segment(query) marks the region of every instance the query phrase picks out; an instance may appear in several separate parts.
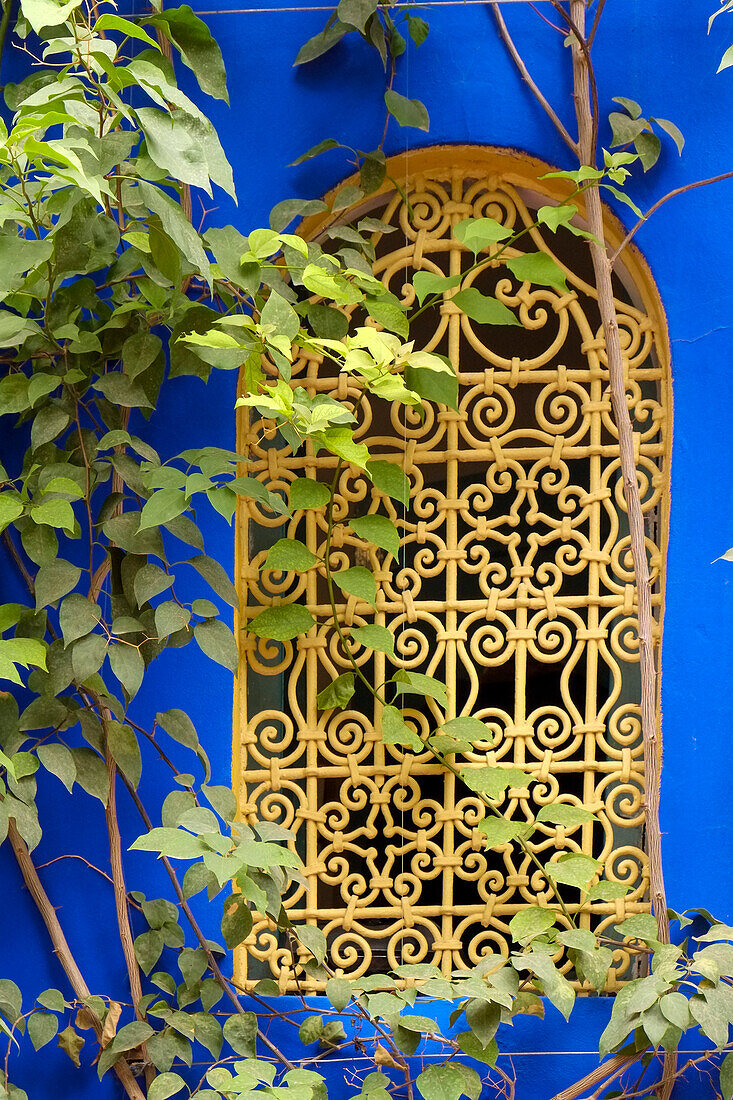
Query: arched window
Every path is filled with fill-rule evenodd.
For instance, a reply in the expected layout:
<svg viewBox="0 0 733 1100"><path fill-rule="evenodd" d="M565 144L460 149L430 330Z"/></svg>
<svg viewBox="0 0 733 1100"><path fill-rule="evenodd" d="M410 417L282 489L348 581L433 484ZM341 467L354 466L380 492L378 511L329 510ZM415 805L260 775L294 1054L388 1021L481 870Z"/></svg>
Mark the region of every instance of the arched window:
<svg viewBox="0 0 733 1100"><path fill-rule="evenodd" d="M601 820L571 828L539 823L530 843L544 862L557 850L587 852L603 862L606 877L632 887L625 899L596 902L581 922L594 928L648 908L642 832L643 769L633 575L602 334L587 243L564 228L554 234L534 228L527 233L527 250L550 252L566 271L568 292L518 281L504 266L487 262L469 280L514 309L523 327L477 325L445 295L443 304L423 313L410 330L418 348L447 354L460 376L458 411L431 405L424 418L377 401L361 409L361 436L374 455L401 462L411 484L409 507L402 509L353 469L342 471L336 505L341 518L386 509L403 533L399 561L347 533L333 551L335 568L362 563L366 554L379 584L377 612L352 598L338 607L345 624L383 623L395 637L396 657L363 655L378 683L397 666L430 674L448 685L448 717L469 714L484 720L491 734L459 763L518 765L540 782L507 791L501 810L509 817L532 822L543 804L558 800L588 808ZM317 691L348 667L332 632L315 630L292 643L268 644L242 632L245 657L235 713L235 775L243 814L254 813L293 829L309 886L296 888L287 902L293 921L317 923L327 934L334 964L350 975L382 971L403 962L435 961L446 974L476 963L484 951L509 950L508 920L525 905L552 903L548 883L517 847L488 849L475 826L483 814L474 795L427 757L382 744L378 706L358 692L345 711L317 709ZM464 218L490 216L514 228L532 225L534 208L563 199L563 182L539 178L550 168L524 156L482 148L426 148L389 164L388 178L399 179L357 209L309 221L305 232L318 240L368 214L392 230L374 232L374 273L398 296L410 295L415 271L457 274L473 261L451 232ZM629 248L615 276L616 298L660 631L671 415L666 329L652 280L639 255ZM303 576L259 571L268 545L282 535L300 538L322 555L326 517L314 511L277 519L249 504L238 518L239 581L244 620L283 594L328 612L315 570ZM287 484L298 476L330 482L336 461L328 454L292 453L279 439L266 439L243 412L238 447L252 459L251 472ZM249 981L271 971L286 988L291 974L289 946L265 920L251 934ZM350 383L311 357L294 363L292 383L345 397ZM429 701L409 696L411 720L426 734L436 727ZM608 241L619 243L618 225L608 217ZM619 949L615 974L624 974L629 958ZM577 908L578 891L568 890L568 909Z"/></svg>

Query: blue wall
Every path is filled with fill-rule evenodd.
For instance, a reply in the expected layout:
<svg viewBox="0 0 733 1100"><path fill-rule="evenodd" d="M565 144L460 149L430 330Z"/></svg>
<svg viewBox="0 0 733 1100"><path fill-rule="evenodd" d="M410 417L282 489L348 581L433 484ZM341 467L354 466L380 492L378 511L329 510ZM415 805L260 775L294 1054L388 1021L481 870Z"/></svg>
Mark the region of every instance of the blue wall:
<svg viewBox="0 0 733 1100"><path fill-rule="evenodd" d="M728 856L731 841L728 684L732 674L729 640L733 626L732 565L710 563L732 543L733 443L733 337L727 264L733 232L733 182L695 191L666 205L636 237L655 275L668 317L673 356L675 416L671 522L663 660L664 765L662 818L668 899L672 907L704 906L724 920L733 917L733 864ZM290 67L300 44L323 25L325 13L280 13L207 16L224 50L232 107L208 104L234 168L240 207L218 194L211 221L235 223L243 232L267 222L269 210L281 198L318 196L350 171L336 152L293 170L285 166L318 140L330 135L367 150L376 146L382 130L381 67L363 43L349 40L303 71ZM733 107L733 70L716 76L718 59L733 37L733 19L722 15L709 38L704 31L713 0L616 0L608 6L594 47L602 106L610 111L612 95L625 95L680 125L688 141L682 159L667 141L658 167L636 183L635 197L643 209L672 187L733 168L729 123ZM430 136L394 127L387 141L388 154L429 142L484 143L517 148L568 168L570 155L518 77L496 36L492 16L482 5L423 11L432 26L427 42L403 60L396 88L426 101L431 115ZM516 1052L517 1100L542 1100L598 1064L593 1049L610 1001L596 998L580 1004L568 1027L550 1007L545 1025L529 1017L504 1036L504 1049ZM190 648L166 654L153 666L134 707L142 718L173 705L189 711L209 752L219 781L228 781L231 755L231 677ZM121 990L125 985L108 885L84 867L60 862L41 873L93 991ZM154 422L155 445L165 454L199 442L233 446L235 377L215 373L207 386L186 378L167 388ZM21 883L13 860L1 849L3 973L32 993L65 981L47 946L45 931ZM55 780L46 778L39 863L75 849L105 867L106 835L101 804L90 802L84 822L72 817L72 801ZM533 74L572 130L567 56L561 41L528 6L511 4L503 10ZM111 1074L102 1088L49 1047L42 1057L17 1060L14 1078L36 1100L116 1096ZM166 888L151 856L140 853L128 859L128 884L154 897ZM233 533L221 522L207 531L207 552L233 566ZM678 1098L713 1095L697 1078L677 1088ZM142 791L152 805L161 776L148 764ZM218 906L197 908L211 935L217 936ZM131 839L138 825L122 793L122 811ZM6 573L3 598L23 598ZM557 1051L552 1057L532 1058L531 1051ZM600 140L611 140L604 123Z"/></svg>

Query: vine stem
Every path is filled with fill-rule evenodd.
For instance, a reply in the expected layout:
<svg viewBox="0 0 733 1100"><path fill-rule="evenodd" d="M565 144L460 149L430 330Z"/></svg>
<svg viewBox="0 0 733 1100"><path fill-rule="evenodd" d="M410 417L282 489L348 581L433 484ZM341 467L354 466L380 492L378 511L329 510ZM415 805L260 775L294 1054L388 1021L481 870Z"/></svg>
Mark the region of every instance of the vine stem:
<svg viewBox="0 0 733 1100"><path fill-rule="evenodd" d="M494 2L491 6L500 35L522 78L558 132L561 138L574 154L578 155L578 145L561 120L530 74L510 34L498 4Z"/></svg>
<svg viewBox="0 0 733 1100"><path fill-rule="evenodd" d="M733 178L733 171L731 171L681 186L672 190L655 202L649 209L635 224L628 232L618 247L610 258L610 267L614 266L620 254L630 242L639 230L658 209L671 199L695 189Z"/></svg>
<svg viewBox="0 0 733 1100"><path fill-rule="evenodd" d="M330 488L330 495L327 510L327 531L324 552L324 563L329 599L334 626L343 649L360 681L364 684L375 700L385 707L389 705L384 697L363 672L352 653L340 623L336 604L330 558L333 528L333 509L335 493L343 463L339 458ZM571 928L576 927L576 923L560 894L556 883L538 857L521 837L514 838L524 853L536 866L548 882L560 909ZM425 740L422 745L442 767L455 776L462 783L466 784L461 772L430 744ZM471 791L492 815L503 820L504 816L501 812L484 793Z"/></svg>
<svg viewBox="0 0 733 1100"><path fill-rule="evenodd" d="M653 634L654 622L651 597L652 581L646 547L643 513L634 452L634 433L626 395L623 359L612 282L612 260L606 247L602 205L598 183L592 181L585 194L589 229L596 239L589 242L606 351L612 409L618 433L620 465L629 526L631 553L637 592L637 613L641 691L641 720L645 779L644 810L646 846L649 870L649 891L660 943L670 943L670 933L662 859L660 816L660 750L657 726L658 677ZM569 22L573 25L572 56L574 98L578 125L581 164L595 167L595 137L597 130L597 102L594 96L591 109L591 91L595 86L590 55L584 40L586 9L584 0L570 0ZM659 1095L662 1100L668 1100L674 1085L677 1060L675 1053L665 1053Z"/></svg>
<svg viewBox="0 0 733 1100"><path fill-rule="evenodd" d="M90 997L90 991L70 949L56 912L41 882L27 846L18 832L14 820L9 821L8 838L23 878L50 936L54 952L60 963L78 1000L83 1001ZM144 1100L144 1096L127 1062L123 1059L116 1062L112 1068L130 1100ZM102 1025L94 1013L89 1013L98 1039L102 1032Z"/></svg>

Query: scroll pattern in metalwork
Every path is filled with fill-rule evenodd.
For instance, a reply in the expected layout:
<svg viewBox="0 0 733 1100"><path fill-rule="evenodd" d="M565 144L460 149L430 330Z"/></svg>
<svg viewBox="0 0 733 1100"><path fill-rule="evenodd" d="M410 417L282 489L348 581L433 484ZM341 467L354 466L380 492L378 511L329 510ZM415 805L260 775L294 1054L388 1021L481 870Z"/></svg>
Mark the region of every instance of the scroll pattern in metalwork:
<svg viewBox="0 0 733 1100"><path fill-rule="evenodd" d="M543 863L561 852L584 851L603 861L606 877L632 887L626 900L594 904L581 926L598 928L645 908L646 864L641 844L643 759L639 717L635 593L603 341L583 243L564 231L555 236L529 231L525 248L549 251L566 268L568 292L521 283L489 258L467 280L515 310L523 328L498 328L474 324L449 300L424 314L412 332L419 347L448 355L460 376L459 408L426 407L424 417L362 401L360 435L374 454L402 463L412 485L408 510L379 494L355 468L341 473L335 509L339 522L378 509L390 514L404 534L399 559L371 550L344 525L336 528L332 567L370 563L379 586L377 611L353 598L338 607L344 624L383 623L395 635L396 659L361 653L363 669L380 684L398 667L429 673L448 685L448 717L471 714L484 720L490 733L457 763L519 765L540 782L508 791L501 809L508 817L532 822L540 807L557 799L591 809L601 820L571 829L539 823L530 843ZM523 906L553 901L545 878L516 846L487 851L475 826L484 814L475 796L429 758L381 743L379 707L359 692L346 711L318 711L315 694L349 666L331 627L318 627L292 644L264 643L242 632L246 669L241 679L240 750L241 811L293 829L308 885L295 888L286 903L293 921L318 923L328 937L334 966L351 976L416 961L435 961L446 974L474 965L485 951L509 950L508 920ZM491 216L514 228L532 224L531 197L497 176L480 180L454 168L410 180L409 208L398 194L385 196L378 214L395 232L376 236L375 272L397 296L411 295L411 273L458 274L474 261L452 236L452 226L468 216ZM619 280L617 298L657 607L661 608L659 517L666 497L666 376L663 343L645 309L632 303ZM322 557L326 530L324 510L275 519L253 506L240 517L240 579L245 617L271 601L298 598L323 620L330 613L322 576L260 571L268 544L281 535L300 538ZM239 433L255 474L284 490L294 477L331 480L336 462L330 455L293 454L255 424ZM249 981L271 971L286 988L292 977L289 945L263 920L249 939ZM313 357L296 362L292 381L310 391L355 396L352 384ZM435 729L440 713L430 702L408 695L408 714L423 736ZM614 973L622 976L630 960L619 948ZM578 891L567 888L567 908L577 910Z"/></svg>

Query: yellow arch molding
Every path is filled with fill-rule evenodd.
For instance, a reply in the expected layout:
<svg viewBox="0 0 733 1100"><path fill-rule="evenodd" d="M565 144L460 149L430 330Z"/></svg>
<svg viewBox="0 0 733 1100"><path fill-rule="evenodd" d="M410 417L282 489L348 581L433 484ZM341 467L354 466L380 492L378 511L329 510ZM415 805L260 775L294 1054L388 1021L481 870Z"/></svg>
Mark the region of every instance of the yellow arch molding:
<svg viewBox="0 0 733 1100"><path fill-rule="evenodd" d="M430 409L423 423L365 405L363 437L377 453L403 462L413 482L410 513L403 516L353 471L343 473L337 503L344 516L382 507L403 527L402 562L370 554L380 588L377 614L352 599L338 609L344 623L375 621L390 626L397 640L397 664L438 675L450 686L448 716L470 712L483 718L492 734L461 764L516 763L541 781L507 793L506 815L532 821L542 804L558 798L596 811L602 822L566 831L540 824L532 837L542 858L578 849L602 859L607 877L628 881L633 890L624 900L596 904L580 923L594 928L647 908L645 859L639 845L644 773L635 699L634 596L595 291L577 267L589 269L583 240L529 230L523 239L529 249L551 252L565 268L569 293L517 283L489 262L475 278L517 311L525 329L517 346L494 328L474 324L446 297L429 331L417 329L419 345L449 353L462 381L459 411ZM315 696L324 681L347 667L323 628L282 647L264 645L240 629L242 661L235 692L233 778L243 816L256 813L294 828L309 887L296 889L288 902L291 919L323 926L337 965L350 975L406 960L436 961L445 974L473 964L485 950L508 950L507 922L521 907L550 899L523 856L506 846L486 853L476 827L481 811L431 760L382 745L379 713L362 701L346 712L318 712ZM522 153L477 146L435 146L389 159L384 186L354 209L305 219L299 232L310 240L371 210L397 228L390 236L375 233L375 271L395 294L410 296L410 273L418 269L457 272L465 255L450 232L465 217L492 215L519 226L532 224L531 208L568 199L569 181L542 178L552 167ZM645 501L655 529L650 541L660 645L668 517L671 392L667 327L659 296L642 254L630 246L618 272L617 301ZM315 571L301 577L260 572L267 536L297 535L322 552L324 519L311 511L283 524L243 503L237 514L236 570L244 620L261 606L286 594L326 611ZM251 457L249 472L287 484L294 476L325 477L333 463L328 455L291 455L252 427L243 409L237 425L239 451ZM284 989L292 986L292 958L266 920L250 936L250 967L242 950L237 975L245 983L271 972ZM349 381L325 374L315 356L301 357L294 366L293 384L346 397ZM364 545L345 528L335 546L340 566L360 561ZM607 242L616 249L625 235L620 222L606 212ZM412 721L425 732L439 715L415 706ZM629 959L620 951L608 987L622 979ZM387 657L375 656L375 675L391 674ZM247 709L247 682L260 701ZM260 543L249 538L255 520Z"/></svg>

